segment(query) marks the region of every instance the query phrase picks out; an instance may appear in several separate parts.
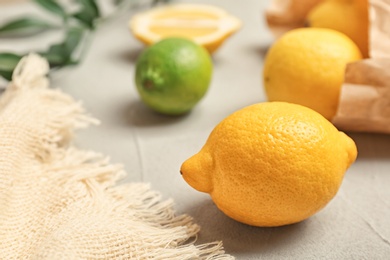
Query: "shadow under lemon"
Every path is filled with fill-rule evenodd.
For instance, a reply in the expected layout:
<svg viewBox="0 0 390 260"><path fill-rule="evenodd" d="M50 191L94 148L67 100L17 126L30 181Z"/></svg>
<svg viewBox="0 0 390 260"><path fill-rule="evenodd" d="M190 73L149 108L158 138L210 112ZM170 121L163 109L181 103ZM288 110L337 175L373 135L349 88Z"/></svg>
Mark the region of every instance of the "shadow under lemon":
<svg viewBox="0 0 390 260"><path fill-rule="evenodd" d="M267 253L272 254L283 248L293 247L300 244L310 230L310 226L313 222L314 217L297 223L279 227L257 227L248 225L238 222L227 216L223 212L218 209L211 199L206 198L184 209L185 214L192 216L194 220L201 228L198 237L197 244L206 243L211 240L217 240L222 241L226 252L233 255L239 254L256 253Z"/></svg>

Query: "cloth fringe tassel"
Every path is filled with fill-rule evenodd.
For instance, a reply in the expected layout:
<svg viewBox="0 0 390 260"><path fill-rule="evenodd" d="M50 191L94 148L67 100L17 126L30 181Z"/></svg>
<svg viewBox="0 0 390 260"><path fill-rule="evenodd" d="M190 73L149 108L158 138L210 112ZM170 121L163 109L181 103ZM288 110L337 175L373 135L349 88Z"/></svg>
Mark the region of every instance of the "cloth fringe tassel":
<svg viewBox="0 0 390 260"><path fill-rule="evenodd" d="M174 260L193 259L235 259L224 253L221 241L196 246L196 238L200 229L189 215L175 215L172 200L163 200L158 192L151 190L150 185L145 183L127 183L116 185L117 181L126 175L121 166L110 164L109 159L95 152L80 150L71 145L74 130L92 124L97 124L99 121L87 115L80 103L75 102L73 98L58 90L51 89L46 75L49 69L47 61L35 54L28 54L18 65L13 76L13 80L0 100L0 136L4 141L0 146L0 151L6 151L10 160L0 159L0 259L170 259Z"/></svg>

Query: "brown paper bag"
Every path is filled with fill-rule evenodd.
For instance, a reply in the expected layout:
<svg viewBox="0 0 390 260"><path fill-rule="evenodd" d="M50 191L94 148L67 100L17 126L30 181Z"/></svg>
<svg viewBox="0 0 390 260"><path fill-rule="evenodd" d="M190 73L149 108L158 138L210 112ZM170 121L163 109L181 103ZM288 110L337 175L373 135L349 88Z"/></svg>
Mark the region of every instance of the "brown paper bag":
<svg viewBox="0 0 390 260"><path fill-rule="evenodd" d="M347 65L344 82L341 88L340 100L338 110L332 121L339 129L346 131L390 133L390 0L370 0L369 14L370 20L369 34L370 52L370 58L356 62ZM311 8L318 4L321 0L301 0L274 0L266 12L266 18L269 28L274 34L276 38L291 29L304 26L304 19ZM296 11L296 6L301 4L305 11Z"/></svg>

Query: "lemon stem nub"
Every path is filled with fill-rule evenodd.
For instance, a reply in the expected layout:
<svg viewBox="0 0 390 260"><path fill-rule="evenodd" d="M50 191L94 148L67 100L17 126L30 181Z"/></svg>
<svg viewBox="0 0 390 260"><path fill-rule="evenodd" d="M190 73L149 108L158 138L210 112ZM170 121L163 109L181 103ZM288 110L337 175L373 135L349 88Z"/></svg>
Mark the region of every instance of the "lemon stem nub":
<svg viewBox="0 0 390 260"><path fill-rule="evenodd" d="M213 187L211 175L212 169L212 158L208 153L207 155L202 152L200 152L187 160L182 164L180 172L187 183L192 187L197 190L201 192L209 193L212 191Z"/></svg>

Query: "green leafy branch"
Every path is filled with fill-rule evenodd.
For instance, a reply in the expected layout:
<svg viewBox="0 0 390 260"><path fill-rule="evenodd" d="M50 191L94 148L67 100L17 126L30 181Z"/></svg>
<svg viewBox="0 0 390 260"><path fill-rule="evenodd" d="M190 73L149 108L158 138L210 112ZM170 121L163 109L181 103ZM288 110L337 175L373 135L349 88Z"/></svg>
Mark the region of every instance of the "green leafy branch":
<svg viewBox="0 0 390 260"><path fill-rule="evenodd" d="M58 22L53 25L53 22L32 16L18 18L7 22L0 26L0 38L9 37L24 37L34 35L49 30L59 29L65 32L62 42L53 44L46 50L37 52L48 60L51 69L60 68L77 64L81 61L82 55L85 51L85 48L78 52L80 46L83 41L90 36L92 31L96 30L98 23L103 19L100 8L96 0L79 0L75 1L79 8L77 12L69 12L55 0L34 0L34 2L47 11L58 18ZM7 80L11 80L13 71L19 61L26 54L18 54L6 52L0 54L0 76ZM115 7L119 11L137 0L114 0ZM166 2L166 0L153 0L153 4L160 2Z"/></svg>

